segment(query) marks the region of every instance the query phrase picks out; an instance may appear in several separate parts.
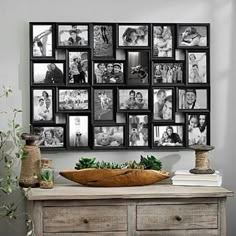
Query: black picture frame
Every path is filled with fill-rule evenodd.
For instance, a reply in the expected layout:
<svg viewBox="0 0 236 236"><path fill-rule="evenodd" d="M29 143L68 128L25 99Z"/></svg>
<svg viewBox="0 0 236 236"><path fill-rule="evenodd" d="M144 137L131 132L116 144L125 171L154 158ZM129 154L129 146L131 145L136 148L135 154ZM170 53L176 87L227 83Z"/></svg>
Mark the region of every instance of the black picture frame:
<svg viewBox="0 0 236 236"><path fill-rule="evenodd" d="M116 85L119 86L125 85L126 81L126 71L127 63L123 60L94 60L93 63L92 73L93 81L93 85L98 86L112 86L112 87ZM108 71L108 67L112 68L111 67L111 63L113 67L112 71ZM99 66L103 66L102 70L100 70ZM114 67L115 69L117 71L114 71ZM120 68L120 72L118 71ZM103 67L104 69L104 71L103 72ZM106 67L105 69L104 66Z"/></svg>
<svg viewBox="0 0 236 236"><path fill-rule="evenodd" d="M56 42L57 48L89 48L90 46L90 24L88 23L83 23L70 22L66 23L57 23L56 26Z"/></svg>
<svg viewBox="0 0 236 236"><path fill-rule="evenodd" d="M80 113L85 112L85 113L91 110L91 89L88 87L60 87L56 89L56 111L60 113ZM62 101L60 92L64 92L64 101Z"/></svg>
<svg viewBox="0 0 236 236"><path fill-rule="evenodd" d="M43 60L54 59L55 57L55 25L54 23L46 22L32 22L29 24L30 30L29 28L30 41L29 39L30 45L30 58L32 59Z"/></svg>
<svg viewBox="0 0 236 236"><path fill-rule="evenodd" d="M152 24L152 58L155 59L169 60L175 58L175 33L176 29L175 28L175 24L163 23L154 23L156 24Z"/></svg>
<svg viewBox="0 0 236 236"><path fill-rule="evenodd" d="M186 49L192 48L197 49L204 49L209 48L210 42L210 24L208 23L180 23L182 24L177 24L177 48Z"/></svg>
<svg viewBox="0 0 236 236"><path fill-rule="evenodd" d="M117 25L117 40L116 40L118 49L119 48L128 49L144 49L150 47L151 43L150 35L151 29L151 25L148 23L120 23L118 24ZM134 36L131 35L134 34Z"/></svg>
<svg viewBox="0 0 236 236"><path fill-rule="evenodd" d="M125 124L120 123L118 124L104 124L98 125L100 124L93 125L93 149L96 150L111 150L126 149L126 131ZM117 128L117 130L114 129Z"/></svg>
<svg viewBox="0 0 236 236"><path fill-rule="evenodd" d="M210 145L210 113L206 113L202 112L200 113L196 113L190 112L192 113L186 113L186 135L187 147L189 147L191 145Z"/></svg>
<svg viewBox="0 0 236 236"><path fill-rule="evenodd" d="M103 60L103 59L107 60L111 60L116 58L116 25L113 23L96 23L92 24L92 29L91 40L93 47L92 46L93 55L93 59L96 60Z"/></svg>

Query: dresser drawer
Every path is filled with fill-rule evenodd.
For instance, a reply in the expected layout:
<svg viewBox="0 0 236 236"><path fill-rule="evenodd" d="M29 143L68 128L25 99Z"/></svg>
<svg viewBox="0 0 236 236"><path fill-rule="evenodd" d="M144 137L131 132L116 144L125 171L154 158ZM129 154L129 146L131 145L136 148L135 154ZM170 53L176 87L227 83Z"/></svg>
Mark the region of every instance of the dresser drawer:
<svg viewBox="0 0 236 236"><path fill-rule="evenodd" d="M218 224L217 215L217 204L190 204L166 205L155 205L147 206L141 205L137 206L137 227L136 225L137 230L146 230L179 229L215 229L218 227L217 222Z"/></svg>
<svg viewBox="0 0 236 236"><path fill-rule="evenodd" d="M127 232L93 232L89 233L44 233L44 235L42 236L128 236ZM207 236L209 235L205 235L203 236Z"/></svg>
<svg viewBox="0 0 236 236"><path fill-rule="evenodd" d="M127 206L81 206L77 207L43 207L43 222L44 232L76 232L83 231L87 232L94 231L98 232L117 231L127 231Z"/></svg>

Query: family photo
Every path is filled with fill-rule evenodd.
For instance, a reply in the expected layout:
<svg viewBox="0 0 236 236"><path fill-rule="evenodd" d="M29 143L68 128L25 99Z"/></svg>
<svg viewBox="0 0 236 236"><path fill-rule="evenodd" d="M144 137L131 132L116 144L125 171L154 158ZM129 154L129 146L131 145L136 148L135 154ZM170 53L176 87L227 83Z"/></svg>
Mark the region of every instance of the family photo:
<svg viewBox="0 0 236 236"><path fill-rule="evenodd" d="M170 26L156 25L154 26L153 27L153 57L165 58L169 58L174 57L173 38L173 27Z"/></svg>
<svg viewBox="0 0 236 236"><path fill-rule="evenodd" d="M113 90L111 89L94 89L94 120L101 121L112 121L114 120L113 105Z"/></svg>
<svg viewBox="0 0 236 236"><path fill-rule="evenodd" d="M188 145L207 145L207 128L208 118L206 114L192 114L187 116L188 122Z"/></svg>
<svg viewBox="0 0 236 236"><path fill-rule="evenodd" d="M149 46L149 35L148 30L149 32L149 26L144 24L145 25L119 25L119 33L118 31L119 39L119 46L131 47L138 46L136 47L145 46Z"/></svg>
<svg viewBox="0 0 236 236"><path fill-rule="evenodd" d="M207 43L208 38L207 37L208 32L207 31L207 26L186 25L185 25L180 25L178 29L178 46L185 47L206 47L208 46Z"/></svg>
<svg viewBox="0 0 236 236"><path fill-rule="evenodd" d="M102 62L96 63L95 61L94 66L94 83L99 84L117 84L124 83L124 63L122 62Z"/></svg>
<svg viewBox="0 0 236 236"><path fill-rule="evenodd" d="M113 26L111 25L94 25L93 28L93 53L94 57L107 57L105 58L113 57L114 55L114 51L113 32Z"/></svg>
<svg viewBox="0 0 236 236"><path fill-rule="evenodd" d="M60 147L64 147L64 127L59 126L55 126L53 127L34 127L33 130L33 134L39 136L39 138L36 142L36 146L37 144L40 148L45 147L53 147L51 148Z"/></svg>
<svg viewBox="0 0 236 236"><path fill-rule="evenodd" d="M89 133L88 128L89 130L88 116L75 116L71 115L70 117L69 115L69 146L72 147L87 147L88 145L88 139Z"/></svg>
<svg viewBox="0 0 236 236"><path fill-rule="evenodd" d="M60 62L50 63L41 62L43 63L33 63L33 83L36 84L59 84L63 84L64 82L64 63Z"/></svg>
<svg viewBox="0 0 236 236"><path fill-rule="evenodd" d="M188 60L188 83L207 83L207 56L206 52L188 52L187 56Z"/></svg>
<svg viewBox="0 0 236 236"><path fill-rule="evenodd" d="M188 88L186 89L179 89L178 100L179 98L179 109L191 110L204 109L208 109L208 93L207 89L202 89Z"/></svg>
<svg viewBox="0 0 236 236"><path fill-rule="evenodd" d="M148 84L149 82L149 52L147 51L139 51L135 52L128 52L128 79L127 84L134 85L144 84Z"/></svg>
<svg viewBox="0 0 236 236"><path fill-rule="evenodd" d="M33 92L33 120L34 122L47 121L52 121L53 119L53 109L52 90L50 89L46 90L34 89Z"/></svg>
<svg viewBox="0 0 236 236"><path fill-rule="evenodd" d="M149 122L148 115L129 115L129 147L138 146L142 147L149 146Z"/></svg>
<svg viewBox="0 0 236 236"><path fill-rule="evenodd" d="M156 120L160 121L163 120L172 120L174 119L173 115L174 115L173 107L174 109L173 102L173 89L164 89L160 88L162 89L154 89L153 92L153 105L154 103L153 112L153 119Z"/></svg>
<svg viewBox="0 0 236 236"><path fill-rule="evenodd" d="M184 71L183 66L183 62L164 63L159 63L155 62L154 64L153 62L153 82L154 84L169 83L179 83L177 84L183 83L183 75Z"/></svg>
<svg viewBox="0 0 236 236"><path fill-rule="evenodd" d="M88 83L88 52L84 51L69 51L68 57L69 65L69 84L83 84Z"/></svg>
<svg viewBox="0 0 236 236"><path fill-rule="evenodd" d="M94 147L122 147L125 145L124 142L124 126L97 126L99 127L94 127Z"/></svg>
<svg viewBox="0 0 236 236"><path fill-rule="evenodd" d="M59 89L58 92L59 99L58 100L58 110L63 111L82 110L87 110L89 109L88 105L89 101L88 94L88 89Z"/></svg>
<svg viewBox="0 0 236 236"><path fill-rule="evenodd" d="M122 110L148 110L148 98L149 94L148 89L119 89L118 97L119 101L119 109Z"/></svg>
<svg viewBox="0 0 236 236"><path fill-rule="evenodd" d="M58 46L67 46L65 47L72 46L88 46L88 25L58 25Z"/></svg>
<svg viewBox="0 0 236 236"><path fill-rule="evenodd" d="M174 125L170 126L156 126L156 124L153 128L154 142L154 146L183 146L183 126Z"/></svg>
<svg viewBox="0 0 236 236"><path fill-rule="evenodd" d="M52 57L53 55L53 51L52 32L52 25L32 25L32 56L35 57Z"/></svg>

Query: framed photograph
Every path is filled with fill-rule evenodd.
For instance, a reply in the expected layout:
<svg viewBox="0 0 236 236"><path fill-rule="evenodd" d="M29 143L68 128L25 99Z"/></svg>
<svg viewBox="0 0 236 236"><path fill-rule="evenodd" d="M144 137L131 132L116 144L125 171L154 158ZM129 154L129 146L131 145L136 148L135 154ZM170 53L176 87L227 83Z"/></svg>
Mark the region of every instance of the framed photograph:
<svg viewBox="0 0 236 236"><path fill-rule="evenodd" d="M93 130L94 136L94 141L93 145L94 149L109 149L124 148L125 146L125 129L124 125L118 124L120 125L115 124L117 125L110 125L94 126Z"/></svg>
<svg viewBox="0 0 236 236"><path fill-rule="evenodd" d="M210 109L209 98L210 94L209 93L209 88L179 88L178 91L177 102L179 111L183 110L187 110L191 111L192 110L197 111L201 111L201 110L205 111Z"/></svg>
<svg viewBox="0 0 236 236"><path fill-rule="evenodd" d="M115 58L115 37L114 24L94 24L93 27L93 57L96 58Z"/></svg>
<svg viewBox="0 0 236 236"><path fill-rule="evenodd" d="M130 85L148 85L149 83L150 78L149 67L150 56L149 55L149 51L143 50L139 50L141 51L129 51L127 52L128 64L127 69L128 67L128 75L127 84Z"/></svg>
<svg viewBox="0 0 236 236"><path fill-rule="evenodd" d="M55 54L54 47L55 49L54 42L54 24L50 23L30 23L30 37L31 49L30 47L31 54L31 58L43 59L54 58Z"/></svg>
<svg viewBox="0 0 236 236"><path fill-rule="evenodd" d="M68 132L68 147L71 148L87 148L90 146L89 141L89 132L90 120L89 115L69 115L67 116Z"/></svg>
<svg viewBox="0 0 236 236"><path fill-rule="evenodd" d="M32 89L31 94L31 102L32 122L35 123L50 123L54 122L54 94L53 89L48 89L44 88L46 89Z"/></svg>
<svg viewBox="0 0 236 236"><path fill-rule="evenodd" d="M178 48L205 48L209 47L209 37L210 25L208 24L178 24L177 29L177 44Z"/></svg>
<svg viewBox="0 0 236 236"><path fill-rule="evenodd" d="M58 89L57 92L57 111L60 112L71 112L86 111L90 110L89 95L89 89L85 88L81 88L83 89Z"/></svg>
<svg viewBox="0 0 236 236"><path fill-rule="evenodd" d="M150 24L119 24L118 27L118 46L121 47L133 48L134 47L146 47L150 46L149 39Z"/></svg>
<svg viewBox="0 0 236 236"><path fill-rule="evenodd" d="M210 138L209 121L210 123L209 113L188 113L186 114L187 126L188 140L187 144L188 146L195 145L210 145Z"/></svg>
<svg viewBox="0 0 236 236"><path fill-rule="evenodd" d="M156 58L160 58L165 59L175 58L174 38L174 25L168 24L153 24L152 33L152 57Z"/></svg>
<svg viewBox="0 0 236 236"><path fill-rule="evenodd" d="M125 74L125 65L124 61L94 61L93 66L93 82L96 86L96 84L101 85L103 84L108 85L120 84L124 84Z"/></svg>
<svg viewBox="0 0 236 236"><path fill-rule="evenodd" d="M52 149L52 150L60 148L65 148L65 126L62 124L58 124L54 125L50 125L52 126L45 125L41 125L33 126L32 129L32 133L39 136L40 137L39 140L36 141L36 144L42 149Z"/></svg>
<svg viewBox="0 0 236 236"><path fill-rule="evenodd" d="M163 62L159 61L154 61L152 65L153 71L153 85L158 85L175 84L177 85L182 84L184 83L185 73L185 66L184 61Z"/></svg>
<svg viewBox="0 0 236 236"><path fill-rule="evenodd" d="M174 121L174 115L175 117L174 111L174 107L175 103L174 98L174 89L172 88L156 88L154 89L153 90L153 120L156 121Z"/></svg>
<svg viewBox="0 0 236 236"><path fill-rule="evenodd" d="M133 147L135 148L140 147L144 148L145 147L149 147L150 137L150 130L149 115L147 114L129 114L128 117L128 135L129 139L128 144L129 147Z"/></svg>
<svg viewBox="0 0 236 236"><path fill-rule="evenodd" d="M149 109L149 90L147 89L139 89L133 88L131 89L119 89L118 92L118 110L121 111L129 111L131 110L138 111L136 110L145 111Z"/></svg>
<svg viewBox="0 0 236 236"><path fill-rule="evenodd" d="M94 89L93 92L93 103L94 107L93 111L94 115L94 121L103 121L101 122L108 121L113 121L115 120L114 107L114 93L113 89Z"/></svg>
<svg viewBox="0 0 236 236"><path fill-rule="evenodd" d="M90 65L88 61L88 60L90 57L90 52L91 51L79 49L81 50L67 50L67 63L68 77L67 84L70 85L78 84L83 85L84 83L84 85L89 83L89 79L91 71L90 69Z"/></svg>
<svg viewBox="0 0 236 236"><path fill-rule="evenodd" d="M89 25L87 24L77 24L73 23L71 24L65 23L67 24L58 24L57 27L57 47L59 48L78 47L87 47L89 44Z"/></svg>
<svg viewBox="0 0 236 236"><path fill-rule="evenodd" d="M153 127L153 147L183 147L185 146L184 127L182 124L168 125L162 125L154 124Z"/></svg>
<svg viewBox="0 0 236 236"><path fill-rule="evenodd" d="M187 81L189 84L204 84L209 83L208 66L209 68L208 57L208 52L206 51L188 51L186 52L187 64L187 72L188 76Z"/></svg>
<svg viewBox="0 0 236 236"><path fill-rule="evenodd" d="M55 62L50 61L44 62L46 61L41 62L37 61L33 61L31 65L32 75L32 84L37 85L37 84L42 86L43 85L53 85L57 86L65 84L65 62L63 61L53 61Z"/></svg>

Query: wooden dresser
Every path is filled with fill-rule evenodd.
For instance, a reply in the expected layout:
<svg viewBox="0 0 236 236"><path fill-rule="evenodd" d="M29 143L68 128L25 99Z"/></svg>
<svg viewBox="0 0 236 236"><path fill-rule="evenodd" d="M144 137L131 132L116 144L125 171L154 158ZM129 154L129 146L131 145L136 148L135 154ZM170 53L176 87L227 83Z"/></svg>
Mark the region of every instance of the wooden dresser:
<svg viewBox="0 0 236 236"><path fill-rule="evenodd" d="M65 185L57 186L53 189L47 190L36 188L26 191L27 205L27 210L34 220L36 236L200 236L226 236L226 215L225 208L226 198L233 195L233 193L221 187L185 187L159 184L140 187L112 188L107 188L85 187L77 185Z"/></svg>

